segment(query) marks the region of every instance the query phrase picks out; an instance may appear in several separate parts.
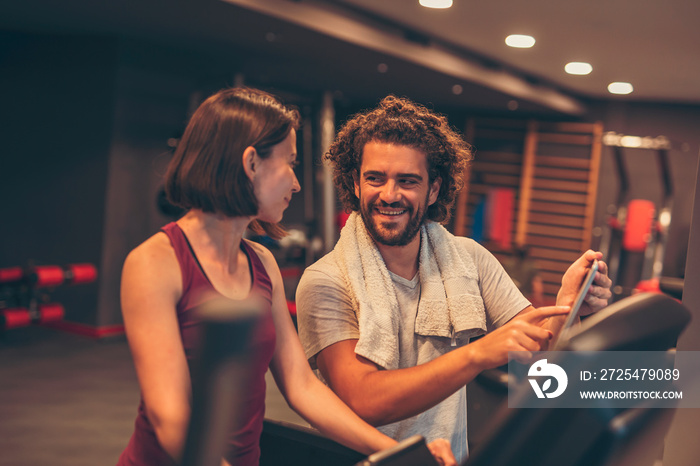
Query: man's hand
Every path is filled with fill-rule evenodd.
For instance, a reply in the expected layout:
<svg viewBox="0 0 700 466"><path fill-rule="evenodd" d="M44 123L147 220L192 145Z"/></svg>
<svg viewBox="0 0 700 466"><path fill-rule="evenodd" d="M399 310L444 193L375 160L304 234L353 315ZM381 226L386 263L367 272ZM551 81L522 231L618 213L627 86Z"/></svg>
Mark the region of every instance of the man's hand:
<svg viewBox="0 0 700 466"><path fill-rule="evenodd" d="M457 466L456 458L454 457L449 440L444 439L437 439L427 444L427 445L431 453L440 466Z"/></svg>
<svg viewBox="0 0 700 466"><path fill-rule="evenodd" d="M547 348L549 341L553 336L552 332L544 327L549 318L566 315L570 310L570 306L552 306L535 309L531 307L520 313L501 327L468 345L472 349L475 362L481 371L494 368L508 363L508 352L519 352L518 357L527 360L532 357L531 352L539 351Z"/></svg>
<svg viewBox="0 0 700 466"><path fill-rule="evenodd" d="M612 295L611 290L612 281L607 275L608 269L606 263L602 261L602 253L590 250L588 250L568 268L562 279L562 286L559 291L556 302L559 305L571 306L587 273L590 269L594 260L598 260L599 265L599 269L594 278L593 284L590 288L585 298L580 311L580 315L585 316L596 312L607 306L609 300Z"/></svg>

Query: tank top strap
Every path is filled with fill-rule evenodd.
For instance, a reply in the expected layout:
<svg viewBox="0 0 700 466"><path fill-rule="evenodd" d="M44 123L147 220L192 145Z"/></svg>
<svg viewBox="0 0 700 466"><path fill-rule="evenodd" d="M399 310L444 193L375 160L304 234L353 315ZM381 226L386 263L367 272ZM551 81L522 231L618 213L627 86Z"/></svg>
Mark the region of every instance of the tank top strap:
<svg viewBox="0 0 700 466"><path fill-rule="evenodd" d="M187 290L191 289L195 281L197 286L210 283L204 275L189 242L184 233L177 223L172 222L160 228L169 238L179 264L182 277L183 294L186 294Z"/></svg>
<svg viewBox="0 0 700 466"><path fill-rule="evenodd" d="M241 243L249 259L253 275L254 288L257 288L257 292L262 294L265 297L271 300L272 292L272 287L271 280L261 260L248 240L243 239Z"/></svg>

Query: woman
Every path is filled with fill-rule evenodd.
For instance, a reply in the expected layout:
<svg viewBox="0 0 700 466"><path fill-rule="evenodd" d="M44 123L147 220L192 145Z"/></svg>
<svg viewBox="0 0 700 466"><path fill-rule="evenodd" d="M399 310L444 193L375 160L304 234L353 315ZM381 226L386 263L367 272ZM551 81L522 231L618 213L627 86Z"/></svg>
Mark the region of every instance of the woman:
<svg viewBox="0 0 700 466"><path fill-rule="evenodd" d="M254 89L222 90L205 101L194 113L166 173L166 191L171 202L188 210L184 217L168 225L128 254L123 269L121 295L123 318L142 393L135 431L118 465L174 465L181 456L190 415L191 383L188 365L196 338L197 322L191 311L212 295L237 300L257 298L266 303L261 323L252 339L253 373L249 398L244 401L243 426L232 434L223 464L257 465L260 456L259 441L264 413L265 386L264 375L269 366L277 384L290 406L325 435L366 454L396 444L360 419L311 373L286 306L281 273L271 253L261 246L242 239L247 227L279 239L283 232L277 225L293 194L301 189L293 170L296 163L296 132L299 122L298 112L288 109L270 95ZM446 440L431 443L433 454L441 461L454 465Z"/></svg>

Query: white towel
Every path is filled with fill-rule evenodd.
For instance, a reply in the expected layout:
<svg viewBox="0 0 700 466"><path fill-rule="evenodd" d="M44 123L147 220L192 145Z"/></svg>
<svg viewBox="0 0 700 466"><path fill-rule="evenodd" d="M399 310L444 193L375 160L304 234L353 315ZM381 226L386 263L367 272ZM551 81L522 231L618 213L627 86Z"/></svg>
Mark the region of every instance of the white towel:
<svg viewBox="0 0 700 466"><path fill-rule="evenodd" d="M471 257L458 251L454 236L438 223L428 221L421 228L421 243L419 265L421 295L416 319L415 334L460 339L486 332L486 320L484 304L479 290L476 267ZM383 259L358 213L353 213L347 221L333 252L344 279L352 293L360 331L360 336L355 352L386 369L397 369L399 361L399 329L400 313L394 285Z"/></svg>

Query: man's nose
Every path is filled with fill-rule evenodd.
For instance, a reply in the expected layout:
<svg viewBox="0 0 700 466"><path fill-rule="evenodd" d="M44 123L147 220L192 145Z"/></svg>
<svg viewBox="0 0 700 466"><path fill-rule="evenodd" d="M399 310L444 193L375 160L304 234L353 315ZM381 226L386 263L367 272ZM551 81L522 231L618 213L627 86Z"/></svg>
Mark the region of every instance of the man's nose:
<svg viewBox="0 0 700 466"><path fill-rule="evenodd" d="M400 201L401 197L401 193L398 185L392 181L388 181L384 186L380 193L380 200L388 204L391 204Z"/></svg>

